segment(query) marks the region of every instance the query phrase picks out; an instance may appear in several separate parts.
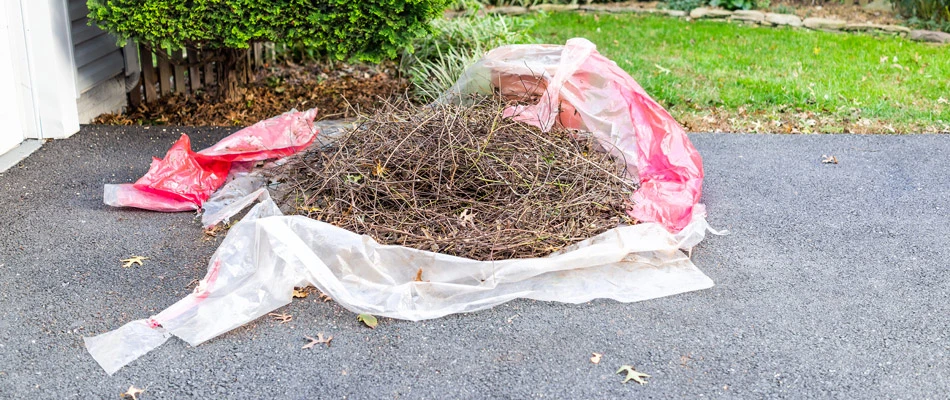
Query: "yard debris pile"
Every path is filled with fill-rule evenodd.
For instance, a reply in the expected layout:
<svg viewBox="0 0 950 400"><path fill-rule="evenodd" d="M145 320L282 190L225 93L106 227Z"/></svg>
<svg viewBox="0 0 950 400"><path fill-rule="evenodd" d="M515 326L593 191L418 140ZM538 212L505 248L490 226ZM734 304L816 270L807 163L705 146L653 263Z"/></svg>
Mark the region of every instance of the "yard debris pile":
<svg viewBox="0 0 950 400"><path fill-rule="evenodd" d="M625 223L634 223L626 214L635 183L622 177L624 164L613 160L589 135L558 128L544 134L539 128L502 118L505 103L486 97L470 106L417 107L404 102L389 103L329 145L298 153L276 171L275 178L282 182L283 191L277 197L285 213L305 215L357 233L370 235L382 244L399 245L479 260L541 257Z"/></svg>
<svg viewBox="0 0 950 400"><path fill-rule="evenodd" d="M374 315L415 321L486 309L518 298L577 303L603 298L624 302L640 301L712 287L713 283L681 250L700 244L709 228L700 199L703 175L701 157L676 121L614 62L599 54L591 41L577 37L562 45L520 45L498 47L467 68L456 84L428 109L403 109L392 106L368 118L328 149L294 156L282 170L285 176L284 211L274 202L264 179L251 171L228 182L210 198L189 202L222 221L258 201L230 230L208 263L208 272L189 295L155 315L83 340L91 354L109 375L175 336L195 346L275 311L293 300L295 287L311 285L373 327ZM229 162L258 160L260 145L235 153L226 150L248 138L288 138L287 154L305 149L318 132L332 136L306 113L308 129L295 130L265 121L197 154L227 156ZM530 104L476 103L482 105L465 109L475 98L499 94L532 100ZM385 245L359 232L373 225L378 239L404 245ZM349 226L345 229L304 215L285 215L288 206L293 213L305 213ZM433 252L433 245L466 257ZM132 190L152 190L148 179ZM430 214L423 206L436 206L443 214ZM155 161L157 168L175 158ZM200 171L183 167L181 175ZM625 214L640 223L629 226ZM409 232L381 232L380 227ZM489 246L475 248L464 240ZM636 187L620 177L639 181ZM509 242L498 239L505 232Z"/></svg>

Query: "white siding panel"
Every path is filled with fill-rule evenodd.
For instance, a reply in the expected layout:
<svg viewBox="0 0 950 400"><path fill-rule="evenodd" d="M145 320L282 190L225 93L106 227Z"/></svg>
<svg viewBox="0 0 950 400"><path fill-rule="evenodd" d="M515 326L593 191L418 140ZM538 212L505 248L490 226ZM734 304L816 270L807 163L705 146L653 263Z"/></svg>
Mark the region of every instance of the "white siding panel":
<svg viewBox="0 0 950 400"><path fill-rule="evenodd" d="M121 53L121 48L116 46L116 39L110 35L102 35L93 39L79 44L74 47L75 57L77 68L81 68L98 60L112 53ZM125 66L121 64L116 66L121 69Z"/></svg>
<svg viewBox="0 0 950 400"><path fill-rule="evenodd" d="M102 35L106 35L106 32L96 28L88 26L88 19L85 17L78 19L71 22L72 41L74 45L76 45Z"/></svg>
<svg viewBox="0 0 950 400"><path fill-rule="evenodd" d="M70 25L75 63L77 68L77 88L79 93L83 93L91 89L98 84L123 73L125 65L125 60L115 38L93 25L88 25L86 0L68 0L68 10L71 21Z"/></svg>
<svg viewBox="0 0 950 400"><path fill-rule="evenodd" d="M75 20L82 17L86 17L89 11L85 0L68 0L68 11L70 20Z"/></svg>
<svg viewBox="0 0 950 400"><path fill-rule="evenodd" d="M87 91L98 84L118 75L122 73L124 64L124 59L121 52L114 52L85 66L79 68L77 74L77 84L79 88L83 88L82 92Z"/></svg>

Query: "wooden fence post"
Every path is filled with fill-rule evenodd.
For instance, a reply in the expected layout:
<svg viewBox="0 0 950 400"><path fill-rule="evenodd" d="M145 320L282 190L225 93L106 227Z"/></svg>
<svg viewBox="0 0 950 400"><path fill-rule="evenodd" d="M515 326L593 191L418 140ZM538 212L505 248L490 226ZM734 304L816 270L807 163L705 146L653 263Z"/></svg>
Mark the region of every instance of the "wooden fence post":
<svg viewBox="0 0 950 400"><path fill-rule="evenodd" d="M174 86L176 94L186 94L188 92L185 79L185 73L186 69L184 62L183 50L174 50L172 53L172 59L176 62L173 64L174 74Z"/></svg>
<svg viewBox="0 0 950 400"><path fill-rule="evenodd" d="M164 96L170 93L172 88L171 85L172 73L168 58L166 56L162 50L161 52L157 52L159 79L160 95Z"/></svg>
<svg viewBox="0 0 950 400"><path fill-rule="evenodd" d="M200 71L199 64L198 54L196 50L188 48L186 57L189 65L188 75L189 73L188 79L191 89L193 93L202 87L202 84L199 71Z"/></svg>
<svg viewBox="0 0 950 400"><path fill-rule="evenodd" d="M153 54L151 50L143 44L140 44L139 51L140 62L142 69L142 84L144 88L145 102L150 103L156 101L158 97L155 86L157 82L156 72L153 62Z"/></svg>
<svg viewBox="0 0 950 400"><path fill-rule="evenodd" d="M209 86L214 85L216 81L215 70L214 66L212 62L208 62L206 56L208 54L203 51L199 53L199 57L204 63L204 82L205 86Z"/></svg>

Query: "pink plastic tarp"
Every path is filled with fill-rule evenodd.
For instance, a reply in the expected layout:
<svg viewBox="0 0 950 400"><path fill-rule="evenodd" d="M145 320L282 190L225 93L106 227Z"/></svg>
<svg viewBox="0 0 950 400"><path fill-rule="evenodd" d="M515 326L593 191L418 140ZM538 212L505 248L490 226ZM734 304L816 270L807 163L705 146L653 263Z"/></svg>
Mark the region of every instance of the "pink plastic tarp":
<svg viewBox="0 0 950 400"><path fill-rule="evenodd" d="M694 215L705 215L705 209L700 203L703 175L701 156L688 139L683 129L666 110L650 97L636 81L615 63L597 52L594 44L583 38L567 40L566 45L530 45L506 46L493 50L466 71L453 88L440 98L440 102L457 101L472 93L498 93L512 100L537 99L533 104L513 107L506 110L506 116L548 130L557 123L568 128L591 132L599 139L606 150L625 163L628 176L639 180L641 187L632 196L634 206L630 214L640 222L657 222L672 232L680 232L692 221Z"/></svg>
<svg viewBox="0 0 950 400"><path fill-rule="evenodd" d="M131 207L156 211L170 212L196 210L225 182L233 163L264 160L284 157L306 148L315 138L318 132L313 123L317 112L316 108L306 111L292 111L257 123L241 130L221 140L212 146L197 152L192 151L189 137L184 135L170 148L163 159L154 158L148 172L133 184L105 185L104 200L107 205L118 207Z"/></svg>

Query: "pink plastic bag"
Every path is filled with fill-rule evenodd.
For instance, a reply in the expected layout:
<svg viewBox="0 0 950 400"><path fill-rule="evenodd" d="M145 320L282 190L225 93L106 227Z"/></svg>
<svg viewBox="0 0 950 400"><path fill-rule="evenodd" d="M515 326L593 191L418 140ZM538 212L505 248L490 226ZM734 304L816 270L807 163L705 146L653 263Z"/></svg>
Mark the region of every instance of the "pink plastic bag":
<svg viewBox="0 0 950 400"><path fill-rule="evenodd" d="M316 108L302 112L292 111L257 123L228 136L209 148L196 152L192 151L189 137L185 134L171 147L163 159L154 158L148 172L134 184L106 185L104 191L104 203L117 207L129 207L168 212L196 210L225 182L233 162L256 161L284 157L306 148L315 139L317 132L313 122L316 116Z"/></svg>
<svg viewBox="0 0 950 400"><path fill-rule="evenodd" d="M694 215L704 216L706 211L700 201L703 173L701 157L685 135L685 131L659 104L654 101L630 75L596 51L594 44L585 39L576 38L568 41L565 46L545 45L527 45L505 46L491 51L481 60L469 68L440 101L458 101L471 93L498 93L512 100L534 100L531 105L512 107L506 110L506 116L548 130L556 124L569 128L592 132L608 152L625 163L628 176L639 180L641 187L631 196L635 204L630 214L639 221L660 223L672 232L681 232L693 219Z"/></svg>

